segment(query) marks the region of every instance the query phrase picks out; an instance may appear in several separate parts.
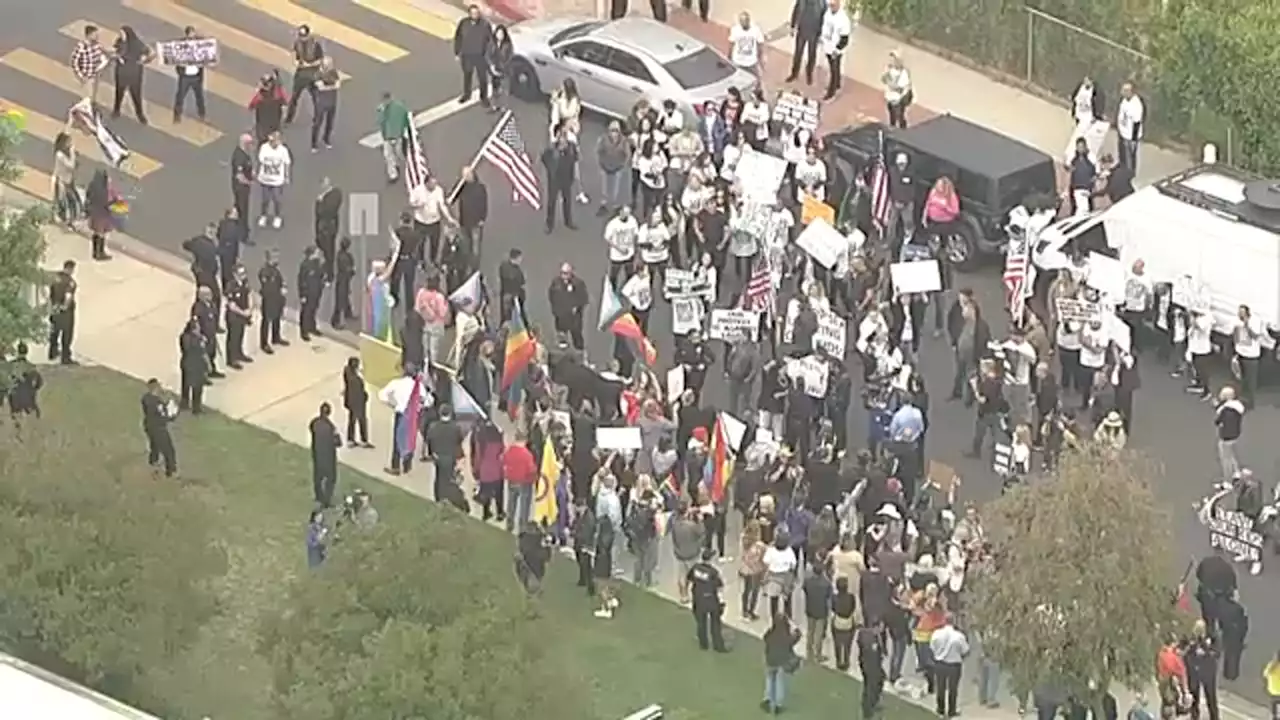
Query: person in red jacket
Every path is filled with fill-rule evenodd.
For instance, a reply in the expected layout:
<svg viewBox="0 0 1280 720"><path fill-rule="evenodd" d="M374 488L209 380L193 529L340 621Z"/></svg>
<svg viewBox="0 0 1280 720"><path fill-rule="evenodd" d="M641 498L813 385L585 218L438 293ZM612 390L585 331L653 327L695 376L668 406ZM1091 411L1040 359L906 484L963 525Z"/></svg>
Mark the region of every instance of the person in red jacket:
<svg viewBox="0 0 1280 720"><path fill-rule="evenodd" d="M255 135L259 142L264 142L273 133L281 130L284 110L290 101L288 95L282 86L277 72L270 72L262 77L257 91L247 105L254 115Z"/></svg>
<svg viewBox="0 0 1280 720"><path fill-rule="evenodd" d="M521 432L504 452L502 461L503 477L507 483L508 493L506 527L509 532L518 527L524 527L531 515L534 492L538 471L533 453L526 447L527 437Z"/></svg>

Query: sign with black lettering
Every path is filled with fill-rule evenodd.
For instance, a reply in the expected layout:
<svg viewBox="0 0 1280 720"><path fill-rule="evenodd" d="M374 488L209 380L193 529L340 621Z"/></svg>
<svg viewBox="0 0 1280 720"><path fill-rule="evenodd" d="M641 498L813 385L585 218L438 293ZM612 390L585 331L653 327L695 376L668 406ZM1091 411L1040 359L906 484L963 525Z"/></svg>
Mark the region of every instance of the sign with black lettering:
<svg viewBox="0 0 1280 720"><path fill-rule="evenodd" d="M1211 547L1220 548L1240 558L1240 561L1261 562L1264 539L1262 535L1254 530L1254 521L1239 511L1225 509L1215 504L1206 520L1210 538Z"/></svg>
<svg viewBox="0 0 1280 720"><path fill-rule="evenodd" d="M218 41L213 38L186 38L184 39L157 43L157 53L160 57L162 64L168 66L202 66L217 65L219 57L219 48Z"/></svg>

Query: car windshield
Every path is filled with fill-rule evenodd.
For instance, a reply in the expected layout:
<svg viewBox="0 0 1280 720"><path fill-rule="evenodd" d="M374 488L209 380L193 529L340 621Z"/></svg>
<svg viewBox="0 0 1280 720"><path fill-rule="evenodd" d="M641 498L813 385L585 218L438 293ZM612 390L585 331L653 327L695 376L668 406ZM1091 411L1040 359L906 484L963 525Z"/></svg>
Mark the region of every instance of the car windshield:
<svg viewBox="0 0 1280 720"><path fill-rule="evenodd" d="M562 30L552 36L547 45L556 46L562 43L585 35L601 27L604 23L600 21L592 21L575 24Z"/></svg>
<svg viewBox="0 0 1280 720"><path fill-rule="evenodd" d="M704 46L700 50L665 64L664 68L682 88L691 89L703 87L724 81L734 73L734 68L723 58L713 50Z"/></svg>

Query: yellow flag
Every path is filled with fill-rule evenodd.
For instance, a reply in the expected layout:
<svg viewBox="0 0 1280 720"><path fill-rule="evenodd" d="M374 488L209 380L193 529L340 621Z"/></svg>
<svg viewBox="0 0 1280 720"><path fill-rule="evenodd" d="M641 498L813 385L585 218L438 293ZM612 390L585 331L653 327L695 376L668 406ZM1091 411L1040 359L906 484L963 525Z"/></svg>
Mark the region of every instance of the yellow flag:
<svg viewBox="0 0 1280 720"><path fill-rule="evenodd" d="M558 520L558 503L556 495L556 489L562 470L562 466L556 454L550 435L548 435L544 441L540 472L535 488L535 494L533 508L533 521L539 524L553 525Z"/></svg>

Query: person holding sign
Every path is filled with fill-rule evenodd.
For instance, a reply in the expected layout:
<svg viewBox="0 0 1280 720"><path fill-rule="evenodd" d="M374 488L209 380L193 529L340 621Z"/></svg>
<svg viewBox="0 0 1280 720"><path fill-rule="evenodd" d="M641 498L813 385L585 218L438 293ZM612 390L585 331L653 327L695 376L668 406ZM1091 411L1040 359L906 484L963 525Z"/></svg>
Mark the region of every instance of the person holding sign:
<svg viewBox="0 0 1280 720"><path fill-rule="evenodd" d="M652 279L647 265L641 263L636 265L636 273L628 279L621 289L621 293L630 306L631 313L635 318L642 333L648 335L648 323L653 294Z"/></svg>
<svg viewBox="0 0 1280 720"><path fill-rule="evenodd" d="M826 163L818 157L816 142L811 142L806 149L805 159L795 165L794 178L796 189L796 202L803 204L806 197L811 198L820 202L824 202L826 197L826 185L828 178Z"/></svg>
<svg viewBox="0 0 1280 720"><path fill-rule="evenodd" d="M177 85L173 108L173 122L180 122L183 114L186 97L190 92L194 97L198 118L203 122L206 118L206 110L204 88L205 69L203 65L196 65L175 65ZM187 26L184 30L183 40L189 40L199 39L194 27Z"/></svg>

